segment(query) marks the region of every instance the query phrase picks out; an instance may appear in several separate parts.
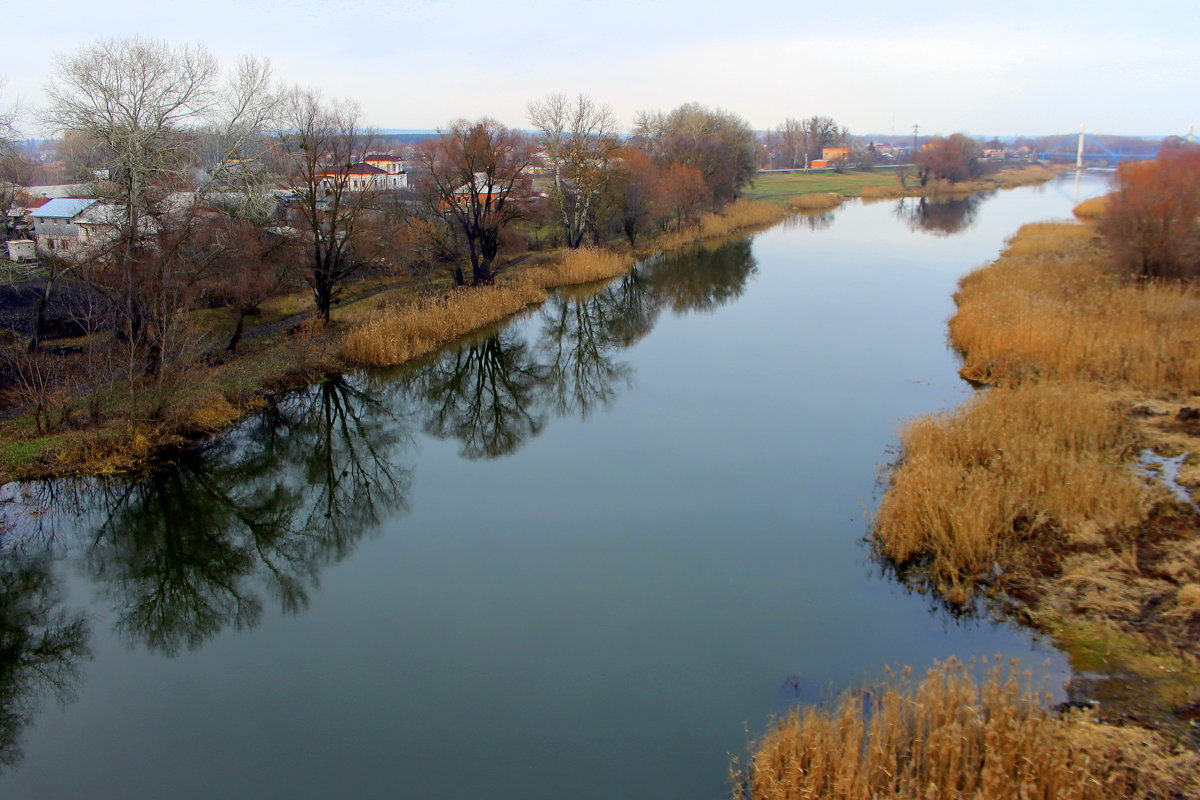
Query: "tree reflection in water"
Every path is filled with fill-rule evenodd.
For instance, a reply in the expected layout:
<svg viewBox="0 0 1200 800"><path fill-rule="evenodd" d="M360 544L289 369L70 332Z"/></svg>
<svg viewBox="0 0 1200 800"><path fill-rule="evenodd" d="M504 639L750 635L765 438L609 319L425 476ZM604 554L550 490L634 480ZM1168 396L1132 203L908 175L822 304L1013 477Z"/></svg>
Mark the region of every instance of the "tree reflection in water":
<svg viewBox="0 0 1200 800"><path fill-rule="evenodd" d="M614 357L649 333L664 307L679 313L711 310L740 296L756 270L748 239L653 260L606 286L557 294L539 311L537 332L528 338L507 330L472 341L418 368L356 380L335 377L291 396L205 447L184 453L171 465L139 478L54 481L21 485L11 506L26 509L19 537L0 535L0 741L0 767L19 760L19 736L46 695L71 700L80 661L88 657L89 626L82 612L65 609L52 567L67 553L76 555L114 609L116 630L129 642L169 656L198 647L222 630L250 628L260 622L269 596L286 612L303 611L324 567L347 556L367 532L404 505L412 473L395 462L410 437L406 416L412 413L433 436L458 439L467 458L492 458L510 453L541 431L550 415L586 415L613 402L632 377L632 368Z"/></svg>
<svg viewBox="0 0 1200 800"><path fill-rule="evenodd" d="M24 730L45 700L52 698L64 704L74 699L79 663L90 656L88 647L89 629L82 611L63 608L62 591L53 574L53 562L46 549L30 556L6 541L0 528L0 543L6 545L0 557L0 767L13 767L22 757L20 742Z"/></svg>
<svg viewBox="0 0 1200 800"><path fill-rule="evenodd" d="M527 344L510 333L495 333L463 346L432 364L409 373L401 379L407 386L428 433L442 439L455 438L462 444L461 455L468 459L493 458L513 452L527 439L541 431L546 419L534 403L536 389L542 378L543 367L535 361Z"/></svg>
<svg viewBox="0 0 1200 800"><path fill-rule="evenodd" d="M549 416L589 416L596 408L607 408L632 380L632 368L615 357L650 332L665 306L679 313L712 310L739 297L756 268L747 239L731 241L713 249L699 248L654 260L601 287L578 287L555 293L538 312L536 331L526 335L512 329L473 340L425 365L397 373L381 373L407 388L408 399L427 432L436 437L460 441L462 456L473 459L499 457L516 451L524 442L541 432Z"/></svg>
<svg viewBox="0 0 1200 800"><path fill-rule="evenodd" d="M926 198L905 198L898 201L894 211L895 216L904 222L910 230L924 232L941 237L949 236L961 232L974 224L981 204L986 195L974 194L965 197L933 200Z"/></svg>
<svg viewBox="0 0 1200 800"><path fill-rule="evenodd" d="M406 428L386 408L345 379L332 379L310 388L257 415L248 425L202 449L186 453L172 468L158 470L136 481L98 481L85 490L50 494L43 499L65 511L98 519L83 555L87 568L115 609L117 629L129 640L169 655L195 648L226 627L245 628L258 624L264 609L263 593L274 597L285 612L302 611L323 567L346 556L381 516L403 505L411 474L390 460L407 438Z"/></svg>
<svg viewBox="0 0 1200 800"><path fill-rule="evenodd" d="M757 271L757 263L751 254L751 238L741 238L726 242L714 248L706 248L660 257L649 264L647 274L654 293L676 313L696 311L709 312L740 297L744 292L748 281Z"/></svg>

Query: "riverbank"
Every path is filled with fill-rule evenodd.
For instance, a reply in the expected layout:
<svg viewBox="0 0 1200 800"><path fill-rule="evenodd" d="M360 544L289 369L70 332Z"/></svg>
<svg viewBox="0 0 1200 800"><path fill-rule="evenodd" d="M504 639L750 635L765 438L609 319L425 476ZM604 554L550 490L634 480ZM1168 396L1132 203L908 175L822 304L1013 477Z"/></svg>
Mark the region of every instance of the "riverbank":
<svg viewBox="0 0 1200 800"><path fill-rule="evenodd" d="M748 762L734 774L735 796L766 800L799 796L924 798L931 786L966 795L1079 797L1200 797L1196 751L1200 741L1200 326L1200 292L1178 284L1130 283L1111 272L1108 255L1089 224L1045 223L1022 227L996 261L962 278L949 333L962 358L962 376L990 388L956 409L913 419L900 430L901 453L872 526L875 549L907 585L967 614L990 613L1043 631L1069 658L1074 676L1067 687L1067 709L1055 714L1039 691L1018 692L1019 676L993 671L978 682L959 664L937 665L920 684L906 676L779 720L751 748Z"/></svg>
<svg viewBox="0 0 1200 800"><path fill-rule="evenodd" d="M914 175L901 169L811 173L781 173L759 174L746 194L747 198L769 201L805 210L808 195L821 195L836 198L860 197L864 199L896 199L904 197L959 197L984 191L1043 183L1054 177L1054 171L1038 165L1001 170L978 180L952 184L942 181L935 181L924 187L919 186ZM815 210L828 210L831 206Z"/></svg>
<svg viewBox="0 0 1200 800"><path fill-rule="evenodd" d="M281 395L340 372L364 365L397 365L425 354L545 300L548 291L556 287L608 279L624 273L641 257L776 224L789 214L787 208L743 199L718 214L706 214L696 225L659 235L637 248L604 248L529 254L497 264L495 286L456 290L446 281L370 281L350 286L345 299L333 310L330 327L319 326L308 316L306 296L279 297L265 304L272 322L248 332L237 357L227 356L182 375L169 411L155 418L133 419L118 406L107 409L108 420L88 425L71 408L72 398L65 395L56 399L62 421L51 434L40 433L32 413L0 420L0 482L86 474L105 474L135 470L169 460L171 451L190 446L229 427Z"/></svg>
<svg viewBox="0 0 1200 800"><path fill-rule="evenodd" d="M1070 657L1078 677L1070 687L1073 701L1097 705L1096 716L1111 722L1134 722L1200 744L1200 469L1200 295L1194 286L1176 283L1131 283L1110 272L1108 256L1090 225L1047 223L1023 227L995 262L964 277L955 298L959 309L950 322L951 341L963 356L962 376L992 388L956 410L912 420L900 433L902 453L876 518L874 532L879 549L911 581L963 606L982 593L1000 610L1047 633Z"/></svg>

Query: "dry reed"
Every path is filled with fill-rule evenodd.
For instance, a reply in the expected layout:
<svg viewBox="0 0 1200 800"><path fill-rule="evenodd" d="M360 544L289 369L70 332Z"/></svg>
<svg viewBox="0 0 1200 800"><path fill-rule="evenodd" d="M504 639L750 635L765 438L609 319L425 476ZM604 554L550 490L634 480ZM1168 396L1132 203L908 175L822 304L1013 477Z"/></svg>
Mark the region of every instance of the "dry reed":
<svg viewBox="0 0 1200 800"><path fill-rule="evenodd" d="M1113 388L1130 388L1158 394L1190 394L1200 391L1200 296L1194 288L1182 283L1124 281L1108 270L1107 258L1088 226L1071 223L1042 223L1021 228L997 261L962 278L956 298L959 310L949 322L952 342L964 355L963 375L976 381L1009 385L1033 379L1094 382Z"/></svg>
<svg viewBox="0 0 1200 800"><path fill-rule="evenodd" d="M543 301L546 297L541 275L527 276L486 287L455 290L443 297L422 299L412 304L386 306L376 311L346 334L342 344L342 355L352 362L374 366L396 365L432 352L438 347L461 337L473 331L504 319L529 305Z"/></svg>
<svg viewBox="0 0 1200 800"><path fill-rule="evenodd" d="M610 279L624 274L633 266L634 260L633 255L600 248L582 248L568 252L557 264L549 266L546 275L549 285L562 286Z"/></svg>
<svg viewBox="0 0 1200 800"><path fill-rule="evenodd" d="M1145 730L1097 725L1081 712L1059 715L1045 709L1045 698L1015 664L990 666L978 680L972 669L953 659L932 667L918 684L898 674L877 690L842 693L832 707L797 710L778 722L757 745L746 773L734 771L734 799L765 800L943 800L972 798L994 800L1097 800L1104 798L1164 798L1197 791L1196 754L1177 755L1160 736Z"/></svg>
<svg viewBox="0 0 1200 800"><path fill-rule="evenodd" d="M953 183L942 179L931 180L924 186L910 186L900 183L878 186L863 186L859 194L865 200L895 199L908 197L952 198L965 196L976 193L1043 183L1054 177L1054 172L1039 166L1034 166L1019 169L1005 170L974 180Z"/></svg>
<svg viewBox="0 0 1200 800"><path fill-rule="evenodd" d="M1107 208L1109 200L1107 195L1103 195L1085 200L1074 207L1073 213L1078 219L1086 221L1094 221L1099 219L1104 213Z"/></svg>
<svg viewBox="0 0 1200 800"><path fill-rule="evenodd" d="M1102 397L1079 386L1031 385L1010 389L994 388L954 410L912 419L900 430L901 461L890 477L891 484L874 519L874 532L880 552L899 564L922 562L929 578L954 602L966 601L976 580L998 563L1008 567L1013 548L1035 534L1041 547L1063 546L1113 526L1136 523L1144 515L1146 502L1141 481L1122 463L1135 449L1136 435L1124 414Z"/></svg>
<svg viewBox="0 0 1200 800"><path fill-rule="evenodd" d="M811 193L790 197L787 202L793 210L804 212L825 212L838 207L844 201L841 196L831 193Z"/></svg>
<svg viewBox="0 0 1200 800"><path fill-rule="evenodd" d="M701 240L725 236L752 229L774 224L788 216L789 210L769 201L739 200L718 213L705 213L699 223L676 232L666 233L659 237L653 244L654 249L669 250L688 245Z"/></svg>

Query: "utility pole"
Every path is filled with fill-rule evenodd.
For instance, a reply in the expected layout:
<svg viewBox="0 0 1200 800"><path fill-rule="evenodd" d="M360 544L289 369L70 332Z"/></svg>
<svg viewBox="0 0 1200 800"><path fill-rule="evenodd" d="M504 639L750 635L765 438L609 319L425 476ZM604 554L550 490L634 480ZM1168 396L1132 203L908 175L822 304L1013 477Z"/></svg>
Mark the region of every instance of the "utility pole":
<svg viewBox="0 0 1200 800"><path fill-rule="evenodd" d="M1082 169L1083 165L1084 135L1085 126L1081 124L1078 140L1076 166L1077 170Z"/></svg>

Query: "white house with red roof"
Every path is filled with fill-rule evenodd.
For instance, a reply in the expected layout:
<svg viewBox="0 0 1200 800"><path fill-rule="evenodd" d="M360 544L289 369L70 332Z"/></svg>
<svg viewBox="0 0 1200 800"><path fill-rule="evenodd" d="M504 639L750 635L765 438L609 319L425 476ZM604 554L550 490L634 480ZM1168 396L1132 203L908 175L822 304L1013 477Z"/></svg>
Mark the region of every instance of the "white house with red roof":
<svg viewBox="0 0 1200 800"><path fill-rule="evenodd" d="M408 188L407 173L399 169L399 163L397 159L397 171L391 172L367 162L361 162L345 168L330 168L320 176L322 186L327 189L339 185L350 191L363 191L396 190Z"/></svg>

